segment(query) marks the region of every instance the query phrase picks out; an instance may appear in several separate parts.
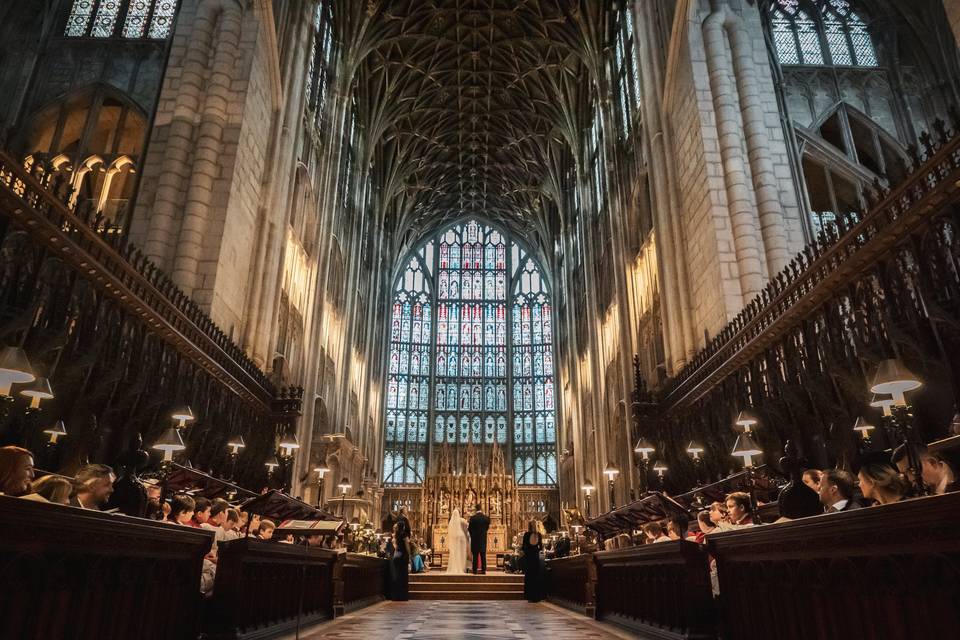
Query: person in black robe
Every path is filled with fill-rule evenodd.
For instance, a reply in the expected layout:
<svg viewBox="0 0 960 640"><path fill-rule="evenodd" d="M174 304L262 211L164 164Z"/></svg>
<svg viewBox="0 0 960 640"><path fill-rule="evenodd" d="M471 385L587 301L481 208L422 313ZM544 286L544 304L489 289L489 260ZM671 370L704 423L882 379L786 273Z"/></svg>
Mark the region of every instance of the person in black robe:
<svg viewBox="0 0 960 640"><path fill-rule="evenodd" d="M393 551L390 562L390 582L389 595L391 600L400 601L405 601L409 599L409 570L410 566L409 533L399 523L394 526L393 533Z"/></svg>
<svg viewBox="0 0 960 640"><path fill-rule="evenodd" d="M543 541L537 530L536 521L530 521L527 531L524 535L522 543L522 562L524 574L524 596L530 602L538 602L543 599L543 591L544 571L543 562L540 555L543 550Z"/></svg>

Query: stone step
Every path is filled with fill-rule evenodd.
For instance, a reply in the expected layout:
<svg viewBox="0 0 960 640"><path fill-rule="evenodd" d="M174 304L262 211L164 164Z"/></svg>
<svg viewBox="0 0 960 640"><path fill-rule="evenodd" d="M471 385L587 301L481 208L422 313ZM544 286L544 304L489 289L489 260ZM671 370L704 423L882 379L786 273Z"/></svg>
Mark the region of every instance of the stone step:
<svg viewBox="0 0 960 640"><path fill-rule="evenodd" d="M524 598L522 589L518 591L482 591L468 590L436 592L415 590L411 588L409 594L410 600L442 600L465 601L494 601L521 600Z"/></svg>
<svg viewBox="0 0 960 640"><path fill-rule="evenodd" d="M489 573L485 575L450 575L443 572L431 572L427 573L410 574L410 583L425 582L453 582L476 583L512 583L523 584L523 574Z"/></svg>
<svg viewBox="0 0 960 640"><path fill-rule="evenodd" d="M523 592L523 583L476 583L472 584L460 582L438 582L410 582L410 588L420 591L440 592L449 591L471 591L482 592L509 591L514 592L516 591Z"/></svg>

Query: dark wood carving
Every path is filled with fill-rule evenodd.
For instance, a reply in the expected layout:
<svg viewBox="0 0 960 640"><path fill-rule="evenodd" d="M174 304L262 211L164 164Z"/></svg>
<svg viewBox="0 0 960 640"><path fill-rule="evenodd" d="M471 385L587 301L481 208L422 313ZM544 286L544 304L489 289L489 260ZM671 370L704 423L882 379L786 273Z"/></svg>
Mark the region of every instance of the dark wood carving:
<svg viewBox="0 0 960 640"><path fill-rule="evenodd" d="M339 589L335 600L336 614L348 613L383 600L386 595L386 582L388 578L388 561L380 558L358 554L342 554L338 564L339 574Z"/></svg>
<svg viewBox="0 0 960 640"><path fill-rule="evenodd" d="M706 554L696 544L686 541L674 541L614 551L600 552L593 555L597 568L596 613L598 619L612 621L631 628L646 637L675 638L716 638L716 614L712 595Z"/></svg>
<svg viewBox="0 0 960 640"><path fill-rule="evenodd" d="M135 638L147 640L179 640L198 637L201 600L199 589L202 559L212 544L212 534L204 531L121 516L0 496L0 521L5 529L0 537L0 574L3 586L0 601L0 638L27 640L115 638Z"/></svg>
<svg viewBox="0 0 960 640"><path fill-rule="evenodd" d="M333 617L334 573L338 555L334 551L247 538L218 544L218 564L213 594L209 601L204 626L207 637L225 639L267 637Z"/></svg>
<svg viewBox="0 0 960 640"><path fill-rule="evenodd" d="M584 614L590 617L596 617L596 603L595 596L597 577L596 565L592 553L579 555L547 561L549 575L548 582L548 600Z"/></svg>
<svg viewBox="0 0 960 640"><path fill-rule="evenodd" d="M709 547L716 557L719 576L722 637L731 640L761 639L868 638L875 640L939 637L960 628L960 535L955 524L960 516L960 493L918 499L884 506L826 515L709 536Z"/></svg>
<svg viewBox="0 0 960 640"><path fill-rule="evenodd" d="M242 484L259 490L267 481L263 460L275 450L275 434L289 428L299 415L302 392L299 388L279 390L222 330L116 229L84 207L70 208L66 179L38 161L28 174L20 163L0 151L0 344L23 344L38 375L49 377L57 398L46 402L39 413L25 416L21 406L11 407L6 419L0 420L0 441L25 444L38 452L44 439L42 428L62 418L69 432L53 463L69 472L87 460L113 463L142 442L148 448L171 423L169 413L175 406L190 404L198 417L185 434L188 448L184 455L197 467L225 477L234 467ZM228 460L226 440L239 431L248 442L235 465Z"/></svg>

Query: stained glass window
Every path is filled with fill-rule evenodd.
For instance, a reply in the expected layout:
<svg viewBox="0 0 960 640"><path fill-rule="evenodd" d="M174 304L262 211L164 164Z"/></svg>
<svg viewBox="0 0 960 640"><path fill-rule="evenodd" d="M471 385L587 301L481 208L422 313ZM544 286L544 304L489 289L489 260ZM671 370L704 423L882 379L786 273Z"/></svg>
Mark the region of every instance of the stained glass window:
<svg viewBox="0 0 960 640"><path fill-rule="evenodd" d="M517 478L518 483L551 485L556 483L556 448L553 343L553 310L545 282L535 262L522 251L519 246L514 245L512 253L518 257L519 269L515 281L512 311L512 342L514 363L513 379L516 401L513 414L515 423L514 454L527 461L523 475Z"/></svg>
<svg viewBox="0 0 960 640"><path fill-rule="evenodd" d="M127 39L165 39L170 35L176 11L176 0L73 0L64 31L66 37L110 38L118 35ZM118 31L117 27L122 17L122 28Z"/></svg>
<svg viewBox="0 0 960 640"><path fill-rule="evenodd" d="M778 60L785 65L826 65L874 67L878 65L875 49L865 22L851 7L849 0L778 0L771 13L771 29ZM829 51L830 59L828 63L824 51Z"/></svg>
<svg viewBox="0 0 960 640"><path fill-rule="evenodd" d="M324 0L316 5L314 13L313 26L313 36L310 57L308 62L307 83L305 94L314 123L318 128L322 127L322 123L325 110L334 54L333 27L331 4L330 0Z"/></svg>
<svg viewBox="0 0 960 640"><path fill-rule="evenodd" d="M455 447L505 445L510 439L526 448L521 466L514 466L518 483L552 485L556 483L556 454L552 309L546 284L535 262L518 243L511 243L501 230L472 219L444 230L411 258L395 290L390 329L390 349L386 387L384 481L392 484L409 483L408 477L409 457L425 456L428 437L436 444ZM402 437L411 421L416 419L416 438ZM515 427L509 420L510 410L519 421ZM414 301L420 302L419 326ZM418 471L415 482L421 482L423 474Z"/></svg>
<svg viewBox="0 0 960 640"><path fill-rule="evenodd" d="M429 270L425 267L433 261L433 244L428 242L409 262L395 289L390 326L390 349L388 365L385 433L384 482L394 484L416 484L423 481L427 449L432 328L433 316Z"/></svg>

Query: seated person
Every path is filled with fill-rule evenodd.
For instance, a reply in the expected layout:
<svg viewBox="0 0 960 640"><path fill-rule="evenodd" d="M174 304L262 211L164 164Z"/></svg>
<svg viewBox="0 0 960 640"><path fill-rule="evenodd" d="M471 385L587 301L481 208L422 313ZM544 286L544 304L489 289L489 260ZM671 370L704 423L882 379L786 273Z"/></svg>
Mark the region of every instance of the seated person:
<svg viewBox="0 0 960 640"><path fill-rule="evenodd" d="M667 519L667 535L670 540L681 540L687 537L689 526L689 521L687 517L680 514L676 514Z"/></svg>
<svg viewBox="0 0 960 640"><path fill-rule="evenodd" d="M33 457L29 450L14 446L0 447L0 495L19 496L29 493L31 482L34 478Z"/></svg>
<svg viewBox="0 0 960 640"><path fill-rule="evenodd" d="M891 463L878 461L864 463L858 473L859 484L865 498L872 500L879 505L887 504L902 501L909 491L909 487L905 479Z"/></svg>
<svg viewBox="0 0 960 640"><path fill-rule="evenodd" d="M707 510L702 510L697 515L697 525L699 529L694 538L695 542L702 544L705 540L706 535L716 530L716 526L712 521L711 516L711 512Z"/></svg>
<svg viewBox="0 0 960 640"><path fill-rule="evenodd" d="M861 508L862 504L856 499L855 490L855 480L850 472L840 469L830 469L822 472L819 496L821 503L824 507L825 513L833 513Z"/></svg>
<svg viewBox="0 0 960 640"><path fill-rule="evenodd" d="M710 521L716 528L722 523L729 521L728 520L726 505L724 502L716 501L710 505L709 514Z"/></svg>
<svg viewBox="0 0 960 640"><path fill-rule="evenodd" d="M647 544L665 542L669 542L670 538L665 535L661 523L657 522L649 522L644 524L642 528L646 539L645 543Z"/></svg>
<svg viewBox="0 0 960 640"><path fill-rule="evenodd" d="M266 541L272 539L274 530L277 526L270 520L264 519L261 520L257 531L255 535L258 539Z"/></svg>
<svg viewBox="0 0 960 640"><path fill-rule="evenodd" d="M202 496L195 498L195 508L194 515L190 522L190 526L197 528L202 528L207 522L211 513L212 505L210 500Z"/></svg>
<svg viewBox="0 0 960 640"><path fill-rule="evenodd" d="M69 505L92 510L99 510L106 504L113 492L113 487L116 477L111 467L101 464L88 464L81 468L74 478L74 493Z"/></svg>
<svg viewBox="0 0 960 640"><path fill-rule="evenodd" d="M238 529L240 517L240 513L237 509L231 508L226 509L226 515L222 525L221 526L223 540L226 541L237 539L241 536Z"/></svg>
<svg viewBox="0 0 960 640"><path fill-rule="evenodd" d="M23 497L25 499L54 503L68 506L73 486L70 480L64 477L52 474L41 477L32 483L30 488L31 492Z"/></svg>
<svg viewBox="0 0 960 640"><path fill-rule="evenodd" d="M808 469L803 472L802 478L803 483L814 491L819 493L819 489L821 477L821 471L817 469Z"/></svg>
<svg viewBox="0 0 960 640"><path fill-rule="evenodd" d="M170 522L184 526L192 527L191 521L194 514L195 504L193 498L185 494L176 494L171 500L171 509L168 518Z"/></svg>
<svg viewBox="0 0 960 640"><path fill-rule="evenodd" d="M751 512L751 498L749 493L738 491L727 495L725 499L725 503L727 514L727 520L730 525L734 525L735 527L752 525L754 524Z"/></svg>
<svg viewBox="0 0 960 640"><path fill-rule="evenodd" d="M915 450L921 466L923 484L934 494L937 495L958 490L956 470L954 466L950 464L948 457L941 452L932 453L924 446L917 446ZM891 460L911 484L915 481L913 472L909 467L909 459L907 445L901 445L893 451Z"/></svg>

